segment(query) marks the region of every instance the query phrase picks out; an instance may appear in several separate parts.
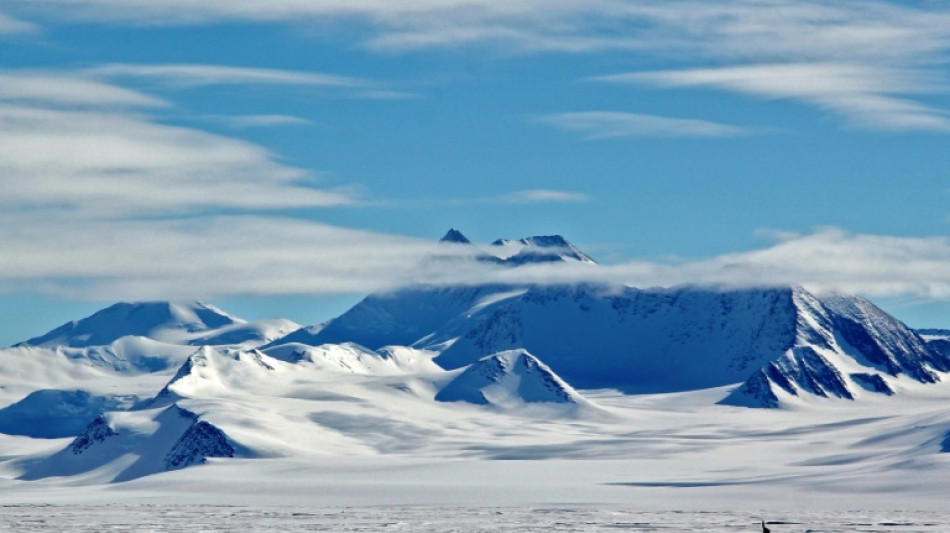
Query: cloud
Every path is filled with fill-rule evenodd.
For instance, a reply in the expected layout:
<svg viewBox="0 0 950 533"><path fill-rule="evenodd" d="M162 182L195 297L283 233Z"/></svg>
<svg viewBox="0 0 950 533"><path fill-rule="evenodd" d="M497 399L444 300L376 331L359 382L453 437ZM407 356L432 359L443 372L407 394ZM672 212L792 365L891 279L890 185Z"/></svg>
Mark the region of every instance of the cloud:
<svg viewBox="0 0 950 533"><path fill-rule="evenodd" d="M118 217L181 214L223 209L266 210L347 205L356 201L346 190L316 188L314 174L282 163L269 151L251 143L190 128L161 124L141 114L121 109L129 105L155 106L163 103L142 94L99 82L63 75L3 75L0 86L0 209L70 210L74 217Z"/></svg>
<svg viewBox="0 0 950 533"><path fill-rule="evenodd" d="M415 0L396 2L385 0L327 0L316 2L285 0L254 2L167 0L32 0L18 3L24 13L62 19L147 24L206 24L237 21L319 24L330 22L353 22L372 31L350 32L367 46L382 51L482 45L493 45L505 50L582 52L617 50L680 53L710 57L787 59L791 58L920 57L947 49L949 14L941 2L907 4L898 2L846 0L830 3L819 0L775 0L760 2L741 0L704 1L700 0L589 0L583 3L570 0Z"/></svg>
<svg viewBox="0 0 950 533"><path fill-rule="evenodd" d="M592 81L688 88L713 88L743 93L765 98L798 100L839 114L855 125L883 130L917 130L950 131L950 112L914 102L903 95L937 91L938 87L920 70L885 66L838 63L796 63L627 73L591 78Z"/></svg>
<svg viewBox="0 0 950 533"><path fill-rule="evenodd" d="M820 228L806 234L781 233L782 239L760 249L686 261L666 262L635 260L617 264L593 266L582 264L540 264L511 269L482 271L474 278L481 282L520 283L566 283L589 282L619 283L637 287L672 286L684 284L703 284L739 287L785 285L801 285L814 290L836 290L876 297L902 297L911 296L943 300L950 299L950 239L943 237L922 238L881 235L855 234L839 228ZM430 272L427 279L452 281L453 273Z"/></svg>
<svg viewBox="0 0 950 533"><path fill-rule="evenodd" d="M173 0L33 0L14 4L31 16L127 24L207 24L240 21L310 25L321 28L329 24L343 24L348 39L379 53L403 53L423 50L484 48L507 54L540 53L588 54L620 51L635 60L669 60L706 67L643 73L627 82L673 87L717 88L760 97L794 99L836 114L855 127L894 131L946 131L950 122L946 111L919 101L920 93L946 93L946 66L950 49L950 10L945 2L908 2L873 0L771 0L767 1L727 0L712 2L701 0L518 0L503 2L495 0L355 0L241 2ZM309 83L302 78L252 69L223 70L201 65L169 65L152 67L112 65L113 74L164 77L183 83L214 83L239 79L288 83ZM346 83L360 80L315 77L313 83Z"/></svg>
<svg viewBox="0 0 950 533"><path fill-rule="evenodd" d="M227 125L237 129L242 129L264 127L269 127L303 125L312 124L309 120L298 117L278 114L268 114L266 115L248 115L226 116L214 115L216 116L204 116L202 118Z"/></svg>
<svg viewBox="0 0 950 533"><path fill-rule="evenodd" d="M0 258L0 287L9 290L29 289L83 297L108 298L144 298L207 297L238 294L336 294L390 288L394 282L411 280L420 257L433 253L435 244L398 236L352 230L297 219L255 216L215 216L174 220L131 220L120 223L104 220L87 220L79 228L69 214L0 214L0 238L6 252Z"/></svg>
<svg viewBox="0 0 950 533"><path fill-rule="evenodd" d="M950 239L855 234L836 228L821 228L805 234L782 233L783 239L756 250L678 262L636 260L610 265L570 264L533 264L511 269L474 260L467 247L444 247L430 240L348 229L299 219L254 215L115 221L90 219L78 226L70 213L0 212L0 237L5 253L0 256L0 291L29 290L97 299L206 298L234 295L335 294L388 290L415 283L455 285L484 283L539 284L583 283L617 283L639 287L699 284L733 287L801 285L814 290L839 290L874 297L921 297L940 300L950 299Z"/></svg>
<svg viewBox="0 0 950 533"><path fill-rule="evenodd" d="M368 81L355 78L322 73L286 70L241 67L207 64L127 64L118 63L98 66L85 70L85 74L98 77L117 78L134 78L149 79L174 86L189 87L220 85L247 85L251 84L272 85L287 85L337 87L361 87L369 85Z"/></svg>
<svg viewBox="0 0 950 533"><path fill-rule="evenodd" d="M16 35L35 32L39 29L34 24L17 19L4 14L0 12L0 36L7 35Z"/></svg>
<svg viewBox="0 0 950 533"><path fill-rule="evenodd" d="M516 192L500 197L500 201L508 203L583 203L589 201L589 196L585 193L547 189L531 189Z"/></svg>
<svg viewBox="0 0 950 533"><path fill-rule="evenodd" d="M586 139L591 140L627 137L728 137L752 133L744 128L700 120L670 118L651 115L604 111L593 111L589 112L571 112L551 114L538 117L533 121L552 126L565 131L579 133Z"/></svg>
<svg viewBox="0 0 950 533"><path fill-rule="evenodd" d="M279 163L271 153L253 144L192 129L158 124L138 116L110 112L42 109L0 104L0 208L67 208L98 215L185 213L199 209L275 209L342 205L354 202L344 191L327 191L303 185L311 178L307 172Z"/></svg>
<svg viewBox="0 0 950 533"><path fill-rule="evenodd" d="M63 106L100 107L167 107L168 103L160 99L135 91L113 85L79 77L39 73L8 72L0 71L0 101L17 102L32 104Z"/></svg>

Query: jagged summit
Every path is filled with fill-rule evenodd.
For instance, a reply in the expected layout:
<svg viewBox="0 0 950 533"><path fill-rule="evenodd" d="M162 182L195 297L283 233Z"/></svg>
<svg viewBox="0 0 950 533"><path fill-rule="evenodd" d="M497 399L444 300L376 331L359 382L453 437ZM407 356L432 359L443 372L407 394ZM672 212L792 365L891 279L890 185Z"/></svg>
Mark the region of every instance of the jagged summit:
<svg viewBox="0 0 950 533"><path fill-rule="evenodd" d="M466 237L458 230L452 227L440 240L440 242L454 243L463 244L471 244L471 241Z"/></svg>
<svg viewBox="0 0 950 533"><path fill-rule="evenodd" d="M594 260L571 243L561 235L545 235L522 238L518 240L498 239L493 242L491 246L515 249L517 252L509 256L504 260L507 264L516 265L535 263L566 261L575 261L594 264Z"/></svg>
<svg viewBox="0 0 950 533"><path fill-rule="evenodd" d="M186 335L245 322L211 305L201 302L174 303L163 301L132 303L120 302L101 310L86 318L67 323L41 336L30 339L18 345L49 347L57 346L82 347L107 345L125 336L140 336L162 341L169 340L179 341Z"/></svg>

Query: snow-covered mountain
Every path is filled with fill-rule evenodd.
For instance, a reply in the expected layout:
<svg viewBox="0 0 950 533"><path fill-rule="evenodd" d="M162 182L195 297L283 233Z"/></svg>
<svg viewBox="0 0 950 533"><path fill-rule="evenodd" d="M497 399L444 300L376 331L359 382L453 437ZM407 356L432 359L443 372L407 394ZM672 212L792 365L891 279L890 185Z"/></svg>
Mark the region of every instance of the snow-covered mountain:
<svg viewBox="0 0 950 533"><path fill-rule="evenodd" d="M809 394L817 396L853 399L866 392L889 395L894 394L893 382L900 376L921 383L934 383L940 381L939 373L950 371L950 357L936 350L915 332L865 299L859 297L834 294L819 297L797 289L793 294L797 317L794 344L777 359L769 362L758 370L724 401L731 404L773 407L778 406L781 399Z"/></svg>
<svg viewBox="0 0 950 533"><path fill-rule="evenodd" d="M83 319L67 323L41 336L30 339L20 344L41 347L82 347L107 345L125 336L138 336L164 342L183 343L194 334L244 322L211 305L199 302L181 303L159 302L146 302L132 303L120 302Z"/></svg>
<svg viewBox="0 0 950 533"><path fill-rule="evenodd" d="M434 399L444 402L463 401L476 404L488 404L500 406L529 403L572 404L576 405L588 403L583 397L542 362L526 351L521 349L500 352L481 359L473 363L439 391Z"/></svg>
<svg viewBox="0 0 950 533"><path fill-rule="evenodd" d="M62 476L89 476L96 480L118 482L201 463L212 457L234 457L236 449L223 432L194 413L176 406L169 406L137 411L107 413L97 417L66 447L50 456L26 461L21 479L32 480Z"/></svg>
<svg viewBox="0 0 950 533"><path fill-rule="evenodd" d="M31 393L19 401L0 409L0 433L28 436L35 438L57 438L72 437L84 430L87 425L104 411L123 410L130 408L136 403L137 397L131 396L97 395L81 389L69 390L43 389Z"/></svg>
<svg viewBox="0 0 950 533"><path fill-rule="evenodd" d="M899 375L924 384L939 380L939 373L950 369L950 360L910 329L863 298L838 294L815 295L799 287L728 288L691 286L650 290L600 285L542 286L483 286L459 288L416 287L368 297L307 339L313 344L355 342L370 349L394 343L441 352L435 361L447 370L463 367L502 350L525 349L545 362L566 381L579 388L614 388L635 393L686 391L746 382L726 402L754 406L776 406L782 398L805 396L856 398L868 392L893 393L893 380Z"/></svg>
<svg viewBox="0 0 950 533"><path fill-rule="evenodd" d="M502 255L504 264L515 266L533 263L556 262L578 262L592 264L597 264L594 260L560 235L551 235L547 236L533 236L516 240L500 239L493 241L492 246L497 249L494 253Z"/></svg>
<svg viewBox="0 0 950 533"><path fill-rule="evenodd" d="M632 429L646 411L686 412L701 407L716 415L748 412L743 407L798 407L821 413L821 406L854 399L853 409L922 403L916 418L906 423L881 424L907 449L902 458L949 450L950 418L929 412L926 402L949 395L941 384L950 369L950 336L942 331L915 332L863 298L786 286L744 287L687 286L651 289L602 284L418 286L369 295L338 318L305 329L286 319L246 322L208 304L121 303L0 352L0 445L19 450L0 460L0 479L71 479L87 482L121 481L231 456L305 459L317 457L416 455L439 457L540 458L628 453L652 433ZM479 248L454 229L442 240L451 257L490 258L509 269L540 261L596 263L561 237L532 237ZM919 424L927 428L919 442L903 435ZM851 439L861 447L877 441L865 435ZM72 437L72 443L45 440Z"/></svg>

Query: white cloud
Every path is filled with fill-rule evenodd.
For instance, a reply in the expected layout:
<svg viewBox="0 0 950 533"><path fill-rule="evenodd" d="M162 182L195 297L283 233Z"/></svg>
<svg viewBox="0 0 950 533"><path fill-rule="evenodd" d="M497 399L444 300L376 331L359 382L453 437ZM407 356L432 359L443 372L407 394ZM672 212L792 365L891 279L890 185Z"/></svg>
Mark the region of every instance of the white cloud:
<svg viewBox="0 0 950 533"><path fill-rule="evenodd" d="M7 208L38 207L64 207L98 215L153 214L190 211L206 208L273 209L338 205L352 203L353 199L343 191L327 191L300 185L308 176L307 172L278 163L272 154L253 144L192 129L158 124L140 116L109 112L43 109L0 104L0 206Z"/></svg>
<svg viewBox="0 0 950 533"><path fill-rule="evenodd" d="M797 63L793 64L774 64L716 68L627 73L590 78L599 82L654 85L668 87L708 87L744 93L765 98L794 99L829 110L843 116L855 125L888 130L921 130L950 131L950 112L929 107L904 97L905 95L936 91L937 87L919 70L884 66L837 63Z"/></svg>
<svg viewBox="0 0 950 533"><path fill-rule="evenodd" d="M502 3L496 0L351 0L240 2L223 0L23 0L17 3L26 12L52 17L145 24L199 24L233 21L276 22L299 24L317 24L333 21L358 22L374 30L368 33L356 32L368 46L387 51L467 45L495 45L504 49L568 51L579 52L622 49L641 51L685 52L692 56L783 59L798 58L818 59L870 57L902 58L927 56L947 48L949 14L941 2L908 4L896 2L844 0L832 3L819 0L722 1L684 0L510 0Z"/></svg>
<svg viewBox="0 0 950 533"><path fill-rule="evenodd" d="M943 300L950 299L950 239L943 237L924 238L855 234L836 228L821 228L806 234L784 233L782 240L761 249L687 261L663 262L636 260L625 263L592 267L584 264L540 264L511 269L484 271L472 277L479 281L527 283L609 282L641 287L707 284L734 286L800 285L816 290L837 290L875 297L915 296ZM444 272L440 275L448 282L459 279L455 272ZM441 279L439 273L429 272L429 280Z"/></svg>
<svg viewBox="0 0 950 533"><path fill-rule="evenodd" d="M0 213L0 237L5 253L0 256L0 290L33 290L101 299L130 298L206 298L232 295L319 294L361 293L390 289L413 283L446 284L505 283L619 283L641 287L705 284L741 287L795 284L816 290L840 290L875 297L911 296L950 300L950 241L946 238L919 238L854 234L830 227L803 234L784 234L784 239L761 249L675 263L637 260L614 265L536 264L511 269L474 261L463 247L441 247L432 241L342 228L298 219L254 216L214 216L180 220L91 220L78 225L69 213Z"/></svg>
<svg viewBox="0 0 950 533"><path fill-rule="evenodd" d="M0 101L20 102L24 103L61 106L104 107L162 107L170 105L163 100L135 91L109 84L78 77L39 73L8 72L0 71Z"/></svg>
<svg viewBox="0 0 950 533"><path fill-rule="evenodd" d="M108 84L65 75L0 75L0 209L66 209L78 217L116 217L189 213L218 209L278 209L343 205L355 202L347 191L315 188L311 173L285 165L266 149L250 143L189 128L161 124L142 114L121 110L126 106L163 104L149 96Z"/></svg>
<svg viewBox="0 0 950 533"><path fill-rule="evenodd" d="M0 217L0 239L6 252L0 257L0 288L44 290L84 297L117 298L144 298L207 297L238 294L321 294L354 292L390 288L394 282L412 280L418 260L434 251L434 244L403 237L365 232L288 218L249 216L223 216L176 220L130 220L119 223L106 220L86 220L78 227L70 214L5 214Z"/></svg>
<svg viewBox="0 0 950 533"><path fill-rule="evenodd" d="M531 189L515 192L501 197L502 202L515 203L580 203L587 202L589 198L588 194L572 191L567 191L547 189Z"/></svg>
<svg viewBox="0 0 950 533"><path fill-rule="evenodd" d="M107 77L125 77L149 79L172 85L185 87L241 84L321 86L326 87L359 87L370 85L366 80L329 74L299 71L241 67L207 64L109 64L87 69L85 73L92 76Z"/></svg>
<svg viewBox="0 0 950 533"><path fill-rule="evenodd" d="M876 0L770 0L766 1L726 0L712 2L701 0L456 0L354 0L239 2L220 0L32 0L14 4L33 16L140 24L199 24L235 21L274 22L302 25L346 24L352 38L371 50L388 53L440 48L485 47L504 53L586 53L619 51L652 61L657 57L715 67L643 74L637 82L676 86L711 87L764 97L796 99L845 117L850 125L872 129L946 131L950 121L945 110L934 108L915 97L925 91L945 93L946 66L950 49L950 10L945 2L907 2ZM220 83L241 79L275 83L346 83L358 81L333 77L308 79L277 72L218 70L213 66L187 65L143 66L113 65L113 74L162 77L185 83Z"/></svg>
<svg viewBox="0 0 950 533"><path fill-rule="evenodd" d="M8 16L3 13L0 13L0 36L5 35L16 35L35 32L39 29L34 24Z"/></svg>
<svg viewBox="0 0 950 533"><path fill-rule="evenodd" d="M537 117L534 121L556 127L564 131L580 133L585 139L592 140L625 137L726 137L746 134L752 131L738 127L700 120L671 118L651 115L604 111L591 111L589 112L570 112L553 114Z"/></svg>
<svg viewBox="0 0 950 533"><path fill-rule="evenodd" d="M246 115L224 116L204 116L202 118L227 125L234 128L240 129L264 127L269 127L301 125L311 124L311 121L299 117L276 114L268 114L266 115Z"/></svg>

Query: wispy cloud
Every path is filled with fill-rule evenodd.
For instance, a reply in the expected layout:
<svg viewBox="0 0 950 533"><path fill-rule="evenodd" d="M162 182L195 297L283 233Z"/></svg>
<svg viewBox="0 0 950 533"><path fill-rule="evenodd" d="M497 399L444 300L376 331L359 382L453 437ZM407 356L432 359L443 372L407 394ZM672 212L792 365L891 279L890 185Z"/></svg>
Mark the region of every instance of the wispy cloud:
<svg viewBox="0 0 950 533"><path fill-rule="evenodd" d="M574 191L568 191L548 189L531 189L516 192L499 197L499 200L506 203L583 203L589 201L590 197L587 194Z"/></svg>
<svg viewBox="0 0 950 533"><path fill-rule="evenodd" d="M110 84L78 77L39 73L31 73L0 71L0 101L40 105L95 107L164 107L170 105L165 101L143 93Z"/></svg>
<svg viewBox="0 0 950 533"><path fill-rule="evenodd" d="M107 64L85 70L86 75L113 78L134 78L149 79L161 83L184 87L241 84L321 86L326 87L360 87L369 86L370 82L355 78L322 73L273 69L239 67L222 65L204 64Z"/></svg>
<svg viewBox="0 0 950 533"><path fill-rule="evenodd" d="M206 116L200 117L204 119L224 124L233 128L240 129L267 127L290 126L313 124L309 120L299 117L276 114L269 114L265 115L242 115L226 116L222 115Z"/></svg>
<svg viewBox="0 0 950 533"><path fill-rule="evenodd" d="M319 189L312 173L280 163L272 153L255 144L194 129L161 124L142 114L123 110L128 105L152 106L162 104L159 100L115 86L70 76L16 74L3 76L0 88L0 207L7 209L67 209L76 217L115 217L197 212L210 209L279 209L353 204L354 198L346 190Z"/></svg>
<svg viewBox="0 0 950 533"><path fill-rule="evenodd" d="M32 33L38 30L37 26L31 23L0 13L0 36L7 35L15 35L28 33Z"/></svg>
<svg viewBox="0 0 950 533"><path fill-rule="evenodd" d="M843 0L834 4L818 0L723 1L681 0L593 0L578 2L571 0L417 0L397 2L386 0L352 0L243 2L172 0L32 0L18 4L25 13L62 19L153 24L200 24L234 21L277 22L300 24L340 21L361 22L374 31L357 33L367 46L386 51L490 44L508 49L583 52L620 49L654 52L680 52L708 57L810 59L928 56L947 47L949 14L941 2L904 3L900 2Z"/></svg>
<svg viewBox="0 0 950 533"><path fill-rule="evenodd" d="M344 22L360 30L349 33L364 47L384 54L435 49L483 47L504 53L569 53L623 52L634 58L673 60L688 66L676 71L638 73L625 81L669 87L713 88L762 97L794 99L844 117L851 126L881 130L947 131L947 111L921 101L921 92L946 93L946 66L950 52L950 9L945 2L906 2L878 0L844 0L832 3L821 0L725 0L714 2L699 0L518 0L415 0L404 2L381 0L354 0L241 2L172 0L34 0L13 5L31 16L130 24L201 24L234 21L277 22L299 25ZM350 84L361 80L318 75L293 75L249 69L226 69L196 65L135 66L115 65L101 69L114 75L147 76L191 84L246 82L267 83Z"/></svg>
<svg viewBox="0 0 950 533"><path fill-rule="evenodd" d="M591 78L592 81L672 87L714 88L748 94L765 98L798 100L831 111L844 117L853 125L886 130L921 130L950 131L950 112L920 104L906 97L906 95L937 91L939 87L919 70L885 66L838 63L798 63L794 64L774 64L716 68L627 73Z"/></svg>
<svg viewBox="0 0 950 533"><path fill-rule="evenodd" d="M581 134L584 138L590 140L629 137L727 137L748 134L751 130L733 126L700 120L671 118L651 115L604 111L591 111L589 112L573 112L550 114L535 118L535 122L552 126L565 131Z"/></svg>

